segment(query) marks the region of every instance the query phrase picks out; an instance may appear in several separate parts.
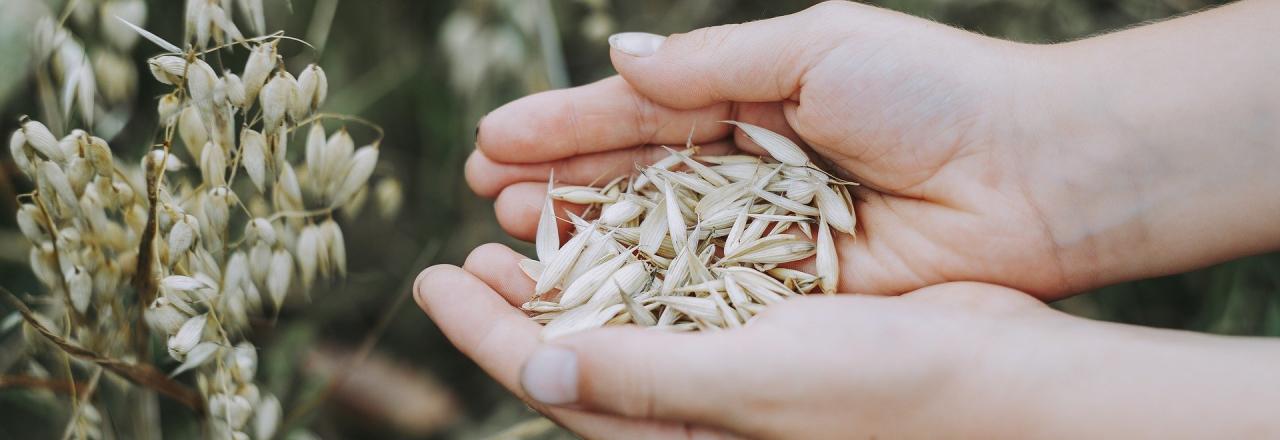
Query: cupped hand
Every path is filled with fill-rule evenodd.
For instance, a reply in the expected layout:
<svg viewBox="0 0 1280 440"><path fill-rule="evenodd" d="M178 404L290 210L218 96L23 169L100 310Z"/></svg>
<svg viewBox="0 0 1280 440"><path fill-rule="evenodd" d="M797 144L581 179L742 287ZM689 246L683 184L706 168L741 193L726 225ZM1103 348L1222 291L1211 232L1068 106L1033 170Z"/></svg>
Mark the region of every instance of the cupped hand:
<svg viewBox="0 0 1280 440"><path fill-rule="evenodd" d="M517 308L528 299L534 284L516 267L522 256L499 244L476 248L463 267L437 266L424 271L415 284L415 297L448 338L499 382L542 413L587 438L856 438L878 436L897 438L942 432L981 437L985 428L1009 426L996 422L1009 414L1000 410L1009 397L998 390L1030 383L1016 374L1035 374L1038 343L1063 343L1061 338L1040 339L1037 334L1072 319L1022 293L1005 288L974 283L955 283L932 287L897 297L853 295L799 297L773 306L741 329L710 333L670 333L629 326L593 330L544 343L539 340L540 327ZM1016 368L1002 368L1001 360L1020 358Z"/></svg>
<svg viewBox="0 0 1280 440"><path fill-rule="evenodd" d="M463 267L435 266L421 273L414 286L416 300L454 345L503 385L540 412L586 438L625 439L678 438L1106 438L1275 438L1280 432L1273 410L1280 401L1280 379L1273 370L1280 361L1280 342L1264 338L1232 338L1091 321L1055 311L1027 294L1003 287L971 282L942 284L891 297L867 295L803 296L774 304L743 327L718 332L674 333L631 326L601 328L541 342L541 327L517 307L530 298L534 283L517 267L523 255L493 243L473 250Z"/></svg>
<svg viewBox="0 0 1280 440"><path fill-rule="evenodd" d="M1036 203L1025 190L1027 170L1019 167L1035 139L1024 128L1026 102L1041 93L1031 89L1034 49L957 30L928 21L853 3L831 2L788 16L748 23L707 28L665 38L647 34L620 34L611 39L613 64L621 74L586 86L540 93L509 103L486 116L478 125L477 148L467 164L467 181L480 196L495 197L499 222L516 237L531 240L550 170L561 184L587 184L634 171L634 164L653 162L668 153L657 145L682 146L689 137L707 153L763 152L741 133L718 121L732 119L763 126L802 142L831 168L865 185L855 192L859 237L843 236L837 246L842 262L841 291L891 295L946 281L975 280L1011 286L1047 298L1085 287L1059 259L1057 246Z"/></svg>

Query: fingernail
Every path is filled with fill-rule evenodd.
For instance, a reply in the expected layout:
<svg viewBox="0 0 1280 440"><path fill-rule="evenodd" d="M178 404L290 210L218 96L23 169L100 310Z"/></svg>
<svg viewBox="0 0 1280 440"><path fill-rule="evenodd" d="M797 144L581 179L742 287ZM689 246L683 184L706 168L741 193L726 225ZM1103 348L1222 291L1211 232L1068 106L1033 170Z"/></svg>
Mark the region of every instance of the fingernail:
<svg viewBox="0 0 1280 440"><path fill-rule="evenodd" d="M415 279L412 289L413 290L412 294L419 305L425 307L427 303L426 298L426 288L424 285L425 280L429 277L431 273L437 270L442 266L436 265L424 269Z"/></svg>
<svg viewBox="0 0 1280 440"><path fill-rule="evenodd" d="M636 57L647 57L653 55L667 38L664 36L648 33L638 32L625 32L616 34L609 36L608 43L612 48L624 53Z"/></svg>
<svg viewBox="0 0 1280 440"><path fill-rule="evenodd" d="M578 376L578 365L575 352L562 348L553 346L543 346L533 353L525 364L521 374L521 383L526 393L533 399L544 404L555 405L562 405L576 402L578 398L577 380Z"/></svg>

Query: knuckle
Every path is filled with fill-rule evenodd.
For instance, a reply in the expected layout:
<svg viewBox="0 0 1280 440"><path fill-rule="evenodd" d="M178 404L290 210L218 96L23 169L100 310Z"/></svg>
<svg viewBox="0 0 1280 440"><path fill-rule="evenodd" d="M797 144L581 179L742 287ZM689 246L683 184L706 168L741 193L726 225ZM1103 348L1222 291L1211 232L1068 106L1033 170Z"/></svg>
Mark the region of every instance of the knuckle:
<svg viewBox="0 0 1280 440"><path fill-rule="evenodd" d="M722 47L728 39L729 35L737 25L731 24L721 25L701 28L685 33L670 35L664 45L670 44L688 51L695 51L712 50Z"/></svg>
<svg viewBox="0 0 1280 440"><path fill-rule="evenodd" d="M580 385L588 389L582 396L594 400L593 404L612 410L625 417L640 418L653 418L659 414L663 398L659 385L661 367L652 356L638 356L634 353L627 353L635 349L616 346L616 341L635 338L634 328L603 328L581 336L576 345L594 347L590 350L575 350L581 353L589 353L580 366Z"/></svg>
<svg viewBox="0 0 1280 440"><path fill-rule="evenodd" d="M826 0L802 11L803 14L820 17L830 14L834 14L843 13L850 10L854 5L848 1L842 0Z"/></svg>
<svg viewBox="0 0 1280 440"><path fill-rule="evenodd" d="M502 245L495 243L486 243L472 250L466 259L463 267L474 267L479 264L484 264L489 258L491 256L498 252L502 247Z"/></svg>
<svg viewBox="0 0 1280 440"><path fill-rule="evenodd" d="M645 139L646 143L657 135L654 114L655 110L652 102L637 94L632 95L632 103L635 109L634 114L634 126L638 132L638 139Z"/></svg>
<svg viewBox="0 0 1280 440"><path fill-rule="evenodd" d="M639 403L638 407L633 409L635 416L642 418L651 418L655 416L658 406L658 397L655 388L654 368L645 368L642 373L636 375L637 380L632 385L638 397L637 402Z"/></svg>
<svg viewBox="0 0 1280 440"><path fill-rule="evenodd" d="M696 29L691 31L682 33L676 33L669 35L663 43L663 48L676 48L687 49L699 47L699 41L703 38L702 33L703 29Z"/></svg>

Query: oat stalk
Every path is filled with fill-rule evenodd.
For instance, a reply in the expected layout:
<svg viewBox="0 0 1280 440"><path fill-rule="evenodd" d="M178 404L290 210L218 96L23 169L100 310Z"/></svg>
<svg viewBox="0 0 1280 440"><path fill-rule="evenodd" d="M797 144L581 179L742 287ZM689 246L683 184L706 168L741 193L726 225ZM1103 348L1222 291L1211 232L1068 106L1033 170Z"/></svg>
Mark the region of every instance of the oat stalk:
<svg viewBox="0 0 1280 440"><path fill-rule="evenodd" d="M204 402L195 390L173 380L149 364L137 364L109 358L70 342L46 327L36 318L34 312L6 288L0 287L0 296L20 313L24 321L50 342L57 346L67 354L96 364L107 370L127 379L136 384L153 390L174 400L199 414L204 412ZM72 383L68 385L74 390L76 386Z"/></svg>

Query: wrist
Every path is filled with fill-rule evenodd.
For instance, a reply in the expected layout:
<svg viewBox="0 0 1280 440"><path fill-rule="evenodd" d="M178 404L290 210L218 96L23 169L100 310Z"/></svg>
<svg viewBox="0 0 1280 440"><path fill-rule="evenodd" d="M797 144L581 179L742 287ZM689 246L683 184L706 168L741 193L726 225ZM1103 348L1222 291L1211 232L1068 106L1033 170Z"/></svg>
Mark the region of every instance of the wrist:
<svg viewBox="0 0 1280 440"><path fill-rule="evenodd" d="M1146 234L1141 229L1148 214L1140 200L1142 187L1130 167L1145 160L1133 146L1142 144L1132 133L1117 126L1115 116L1099 108L1093 95L1107 81L1083 69L1076 50L1063 45L1023 45L1012 89L1016 91L1011 98L1010 128L1005 137L1024 196L1041 220L1066 286L1044 286L1048 290L1074 293L1132 277L1132 264L1125 261L1135 257L1136 242Z"/></svg>
<svg viewBox="0 0 1280 440"><path fill-rule="evenodd" d="M1078 292L1118 282L1179 272L1248 254L1210 238L1216 222L1224 215L1235 215L1235 210L1202 209L1233 195L1212 188L1235 177L1214 166L1217 157L1227 153L1202 142L1186 143L1175 132L1201 123L1188 117L1184 106L1159 101L1151 96L1173 92L1147 86L1144 72L1161 69L1146 62L1125 62L1136 48L1130 39L1102 37L1070 43L1040 46L1032 77L1038 90L1020 103L1022 178L1029 201L1035 206L1051 239L1069 291ZM1176 93L1191 95L1201 92L1183 90Z"/></svg>
<svg viewBox="0 0 1280 440"><path fill-rule="evenodd" d="M971 374L966 389L957 391L957 395L969 397L968 406L974 409L966 417L968 423L958 429L966 436L982 438L1092 437L1120 427L1112 417L1124 409L1148 405L1137 388L1126 388L1128 379L1141 374L1147 366L1134 360L1150 355L1151 342L1135 336L1129 327L1085 319L1048 309L1023 317L1015 317L1003 322L1004 330L990 334L991 348ZM1129 422L1139 425L1149 424L1152 420L1139 417Z"/></svg>
<svg viewBox="0 0 1280 440"><path fill-rule="evenodd" d="M954 398L941 407L964 409L952 417L957 423L947 428L963 437L982 438L1026 438L1064 435L1056 425L1055 412L1062 394L1075 391L1063 386L1068 380L1097 374L1098 368L1082 365L1081 360L1106 361L1087 356L1077 346L1099 351L1110 351L1121 344L1109 338L1090 341L1088 335L1096 337L1109 333L1095 327L1096 322L1064 314L1046 307L992 322L988 330L979 335L986 348L975 355L972 363L958 363L952 373L963 379L946 394Z"/></svg>
<svg viewBox="0 0 1280 440"><path fill-rule="evenodd" d="M1004 396L991 405L993 422L1005 420L995 437L1118 437L1122 438L1219 437L1234 438L1275 436L1280 428L1271 411L1280 401L1280 380L1271 367L1280 361L1280 344L1270 340L1210 335L1101 322L1059 314L1058 319L1048 320L1024 332L1011 333L988 373L989 381L1003 381Z"/></svg>
<svg viewBox="0 0 1280 440"><path fill-rule="evenodd" d="M1280 116L1280 90L1268 85L1267 75L1280 65L1280 60L1261 46L1241 45L1233 34L1248 34L1261 12L1248 13L1248 7L1261 7L1265 2L1244 3L1189 17L1070 43L1037 47L1030 89L1018 106L1024 188L1043 218L1074 291L1120 281L1179 272L1280 247L1280 231L1273 220L1280 215L1280 203L1271 195L1280 190L1280 175L1274 172L1280 153L1274 121Z"/></svg>
<svg viewBox="0 0 1280 440"><path fill-rule="evenodd" d="M1077 377L1090 372L1072 371L1065 367L1071 357L1063 347L1077 345L1084 339L1076 336L1078 332L1099 334L1092 326L1095 322L1072 316L1041 306L1012 308L991 315L990 310L962 319L933 352L945 354L936 359L936 368L946 380L934 380L940 385L930 388L927 396L921 399L920 411L903 424L921 429L916 433L926 437L928 432L949 432L960 438L1026 438L1029 432L1037 432L1043 422L1041 414L1053 414L1046 407L1051 399L1045 394L1061 392L1056 389L1059 378ZM1099 345L1111 344L1103 340Z"/></svg>

